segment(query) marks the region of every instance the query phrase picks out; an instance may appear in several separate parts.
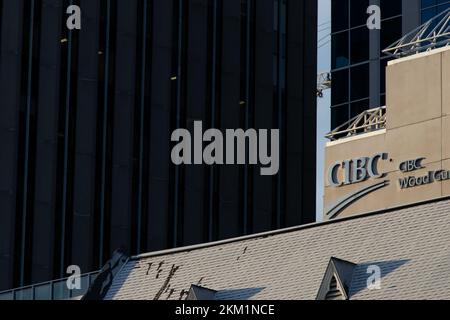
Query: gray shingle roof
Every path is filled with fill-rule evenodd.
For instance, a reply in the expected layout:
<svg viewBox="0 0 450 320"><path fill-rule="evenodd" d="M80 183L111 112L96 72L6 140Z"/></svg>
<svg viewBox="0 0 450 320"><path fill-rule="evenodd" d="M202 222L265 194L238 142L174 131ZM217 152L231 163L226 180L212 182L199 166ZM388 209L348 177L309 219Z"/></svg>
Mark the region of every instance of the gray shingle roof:
<svg viewBox="0 0 450 320"><path fill-rule="evenodd" d="M450 200L443 200L384 213L373 214L361 217L319 224L197 247L169 251L132 258L128 261L115 279L107 295L106 299L185 299L192 284L218 291L216 296L218 300L237 299L264 299L311 300L315 299L331 257L337 257L357 264L349 290L351 299L450 299ZM382 269L381 290L368 290L366 285L368 277L367 267L374 264Z"/></svg>

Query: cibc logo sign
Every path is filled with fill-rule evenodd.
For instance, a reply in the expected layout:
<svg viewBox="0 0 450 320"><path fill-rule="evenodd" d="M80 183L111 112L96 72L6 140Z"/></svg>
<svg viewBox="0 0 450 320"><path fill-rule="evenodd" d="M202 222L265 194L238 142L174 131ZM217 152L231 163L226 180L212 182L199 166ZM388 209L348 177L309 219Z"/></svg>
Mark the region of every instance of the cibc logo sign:
<svg viewBox="0 0 450 320"><path fill-rule="evenodd" d="M417 187L431 184L436 182L440 182L450 180L450 170L438 170L436 171L428 171L425 175L417 176L410 176L399 179L399 184L401 190L409 189ZM426 168L421 163L427 158L418 158L418 159L407 161L401 163L399 169L404 173L409 173Z"/></svg>
<svg viewBox="0 0 450 320"><path fill-rule="evenodd" d="M364 157L335 162L328 170L328 178L330 186L335 187L339 187L359 183L367 180L371 178L378 179L384 177L384 174L379 172L378 168L380 161L388 160L388 154L386 153L375 154L373 157ZM340 178L338 173L342 173Z"/></svg>
<svg viewBox="0 0 450 320"><path fill-rule="evenodd" d="M328 207L325 213L330 219L337 217L346 208L353 203L366 196L380 189L390 185L390 181L385 178L387 174L380 172L379 167L380 163L387 160L393 163L393 160L389 158L387 153L382 153L369 157L357 158L343 161L339 161L330 166L328 173L328 181L330 186L336 188L352 185L372 179L379 179L371 183L365 184L360 188L350 188L350 192ZM407 190L436 183L450 180L450 170L432 170L424 172L425 167L424 162L426 157L421 157L410 160L402 160L397 167L399 171L406 176L399 178L399 191L403 192ZM423 172L418 175L417 172Z"/></svg>
<svg viewBox="0 0 450 320"><path fill-rule="evenodd" d="M381 179L385 177L384 173L380 172L379 167L380 162L388 160L388 153L380 153L370 157L364 157L335 162L328 170L328 180L331 187L337 187L335 188L356 184L371 179ZM333 204L326 209L325 214L329 219L334 219L348 206L369 194L388 185L389 181L383 179L367 186L367 185L361 188L356 188L336 203Z"/></svg>
<svg viewBox="0 0 450 320"><path fill-rule="evenodd" d="M400 164L399 168L403 173L407 173L422 169L426 168L422 165L422 162L427 158L417 158L419 159L405 161Z"/></svg>

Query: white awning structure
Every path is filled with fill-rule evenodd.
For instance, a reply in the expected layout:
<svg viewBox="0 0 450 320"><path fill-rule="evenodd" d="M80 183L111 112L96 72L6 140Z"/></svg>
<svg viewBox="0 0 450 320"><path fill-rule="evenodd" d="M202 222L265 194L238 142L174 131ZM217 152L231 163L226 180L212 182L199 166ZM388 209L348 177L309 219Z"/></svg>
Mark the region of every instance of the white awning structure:
<svg viewBox="0 0 450 320"><path fill-rule="evenodd" d="M415 54L450 45L450 8L449 8L424 24L406 35L384 50L383 51L385 54L399 58Z"/></svg>

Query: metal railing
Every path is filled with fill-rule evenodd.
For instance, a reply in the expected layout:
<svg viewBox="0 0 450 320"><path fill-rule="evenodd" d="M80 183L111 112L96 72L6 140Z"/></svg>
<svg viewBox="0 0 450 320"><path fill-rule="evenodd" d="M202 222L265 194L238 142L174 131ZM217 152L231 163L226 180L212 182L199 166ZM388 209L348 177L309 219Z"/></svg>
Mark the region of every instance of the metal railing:
<svg viewBox="0 0 450 320"><path fill-rule="evenodd" d="M81 290L69 290L67 286L67 278L41 283L11 290L0 292L0 300L68 300L83 296L87 291L99 273L99 271L93 272L81 275Z"/></svg>
<svg viewBox="0 0 450 320"><path fill-rule="evenodd" d="M431 19L421 26L406 35L384 50L383 51L385 54L399 58L431 50L437 48L448 46L450 46L450 8Z"/></svg>
<svg viewBox="0 0 450 320"><path fill-rule="evenodd" d="M328 140L335 141L342 138L350 137L365 133L381 130L386 128L386 106L377 108L365 111L359 115L340 126L325 136Z"/></svg>

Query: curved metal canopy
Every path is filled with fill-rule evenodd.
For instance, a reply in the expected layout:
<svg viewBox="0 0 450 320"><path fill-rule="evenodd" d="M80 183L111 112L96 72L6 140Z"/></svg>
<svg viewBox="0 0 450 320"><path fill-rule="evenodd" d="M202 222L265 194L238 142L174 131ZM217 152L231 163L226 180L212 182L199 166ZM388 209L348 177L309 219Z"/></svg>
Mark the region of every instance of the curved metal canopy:
<svg viewBox="0 0 450 320"><path fill-rule="evenodd" d="M436 16L421 26L406 35L384 50L383 51L385 54L399 58L419 53L446 46L450 46L450 8Z"/></svg>

